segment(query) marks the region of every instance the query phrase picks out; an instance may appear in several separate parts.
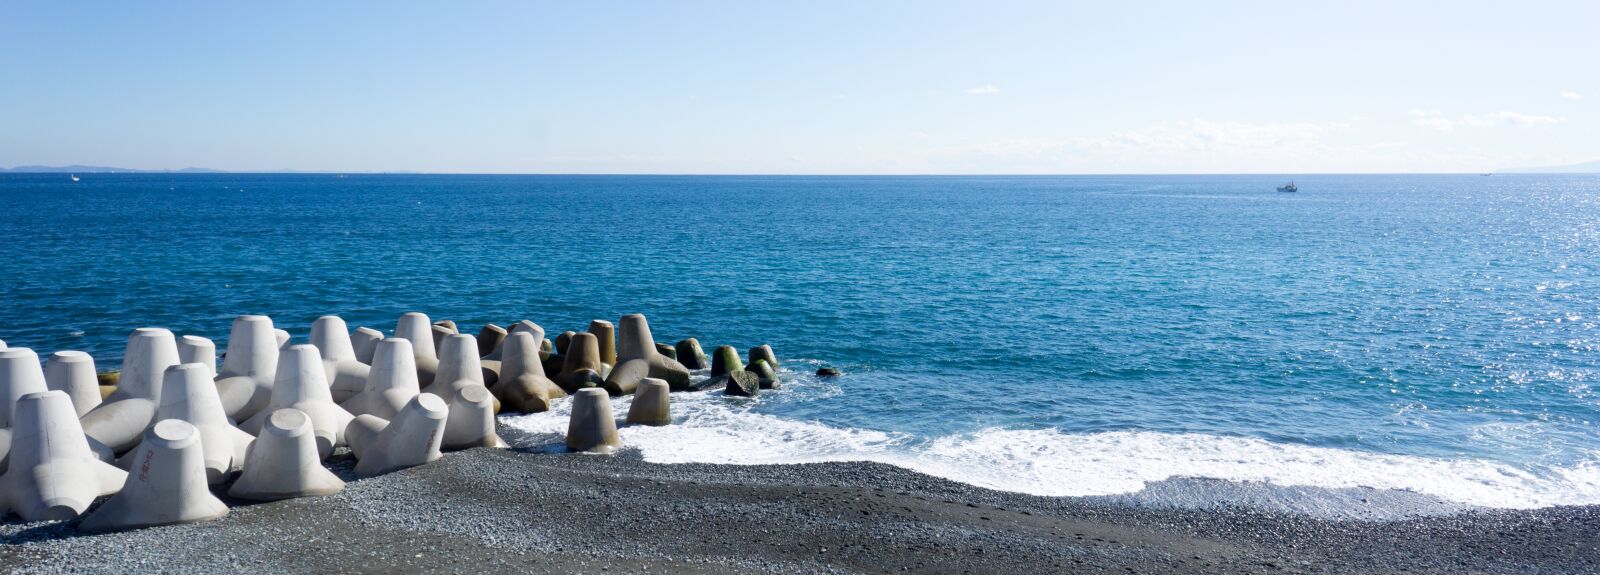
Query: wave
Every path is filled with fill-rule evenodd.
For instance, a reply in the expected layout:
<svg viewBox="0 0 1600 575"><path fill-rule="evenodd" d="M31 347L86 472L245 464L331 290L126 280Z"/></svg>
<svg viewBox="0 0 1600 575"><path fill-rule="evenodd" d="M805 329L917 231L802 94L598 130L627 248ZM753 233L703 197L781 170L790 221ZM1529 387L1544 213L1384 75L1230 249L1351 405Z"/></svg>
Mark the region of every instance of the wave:
<svg viewBox="0 0 1600 575"><path fill-rule="evenodd" d="M990 429L935 438L922 438L903 433L838 427L753 412L749 401L729 400L717 394L673 394L674 424L660 427L633 426L620 428L624 444L639 449L646 461L664 463L781 464L852 461L879 462L985 488L1045 496L1086 496L1132 494L1143 490L1147 483L1189 477L1258 482L1284 487L1365 488L1408 491L1472 506L1521 509L1565 505L1600 504L1600 450L1577 465L1530 470L1499 462L1477 459L1442 459L1280 443L1255 438L1139 431L1068 433L1053 429ZM565 433L571 404L563 400L549 413L502 417L503 424L534 433ZM627 411L629 398L614 399L618 416Z"/></svg>

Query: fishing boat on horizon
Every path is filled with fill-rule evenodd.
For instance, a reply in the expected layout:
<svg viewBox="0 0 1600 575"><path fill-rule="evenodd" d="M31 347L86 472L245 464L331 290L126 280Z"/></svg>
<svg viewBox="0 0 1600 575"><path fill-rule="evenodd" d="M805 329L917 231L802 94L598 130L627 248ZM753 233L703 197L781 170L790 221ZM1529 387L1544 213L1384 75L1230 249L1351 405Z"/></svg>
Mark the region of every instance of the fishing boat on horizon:
<svg viewBox="0 0 1600 575"><path fill-rule="evenodd" d="M80 181L80 178L74 174L70 174L70 178L72 182L76 182Z"/></svg>
<svg viewBox="0 0 1600 575"><path fill-rule="evenodd" d="M1277 192L1290 193L1297 192L1298 188L1296 184L1292 180L1287 184L1276 188Z"/></svg>

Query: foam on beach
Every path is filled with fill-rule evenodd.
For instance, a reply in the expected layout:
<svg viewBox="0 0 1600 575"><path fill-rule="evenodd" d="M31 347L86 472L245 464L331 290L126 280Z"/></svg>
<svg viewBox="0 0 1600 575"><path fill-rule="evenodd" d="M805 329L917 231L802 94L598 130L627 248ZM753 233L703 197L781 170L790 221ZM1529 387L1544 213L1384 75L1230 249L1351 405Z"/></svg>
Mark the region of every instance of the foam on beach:
<svg viewBox="0 0 1600 575"><path fill-rule="evenodd" d="M752 412L748 400L733 400L718 392L672 394L673 426L629 426L620 428L623 444L640 450L645 460L658 463L783 464L852 461L879 462L986 488L1046 496L1094 496L1138 493L1150 482L1189 477L1258 482L1281 487L1362 488L1408 491L1466 505L1502 508L1534 508L1561 505L1600 504L1600 452L1593 452L1582 464L1531 471L1502 463L1476 459L1451 460L1272 442L1256 438L1132 431L1066 433L1053 429L992 429L928 439L902 433L839 427ZM502 417L503 424L534 433L564 433L570 413L570 401L560 401L550 412ZM619 412L626 412L631 398L614 398Z"/></svg>

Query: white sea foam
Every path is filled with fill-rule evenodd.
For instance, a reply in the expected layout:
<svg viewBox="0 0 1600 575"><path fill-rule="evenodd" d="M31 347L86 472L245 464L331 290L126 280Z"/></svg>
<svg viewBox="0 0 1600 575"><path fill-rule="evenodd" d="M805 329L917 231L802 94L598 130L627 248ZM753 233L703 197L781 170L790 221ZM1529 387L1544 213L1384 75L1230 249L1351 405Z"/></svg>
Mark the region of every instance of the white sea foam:
<svg viewBox="0 0 1600 575"><path fill-rule="evenodd" d="M1585 463L1533 472L1502 463L1473 459L1449 460L1270 442L1254 438L1130 431L1077 434L1048 429L1021 430L993 429L926 440L905 434L837 427L752 412L746 402L712 394L673 394L674 425L659 427L630 426L620 429L624 444L640 449L647 462L761 464L861 461L881 462L977 486L1047 496L1113 495L1139 492L1147 483L1178 477L1198 477L1294 486L1405 490L1469 505L1508 508L1532 508L1559 505L1600 504L1600 452L1593 452ZM565 433L569 414L566 401L549 413L502 418L505 424L536 433ZM626 413L628 399L618 399L617 413Z"/></svg>

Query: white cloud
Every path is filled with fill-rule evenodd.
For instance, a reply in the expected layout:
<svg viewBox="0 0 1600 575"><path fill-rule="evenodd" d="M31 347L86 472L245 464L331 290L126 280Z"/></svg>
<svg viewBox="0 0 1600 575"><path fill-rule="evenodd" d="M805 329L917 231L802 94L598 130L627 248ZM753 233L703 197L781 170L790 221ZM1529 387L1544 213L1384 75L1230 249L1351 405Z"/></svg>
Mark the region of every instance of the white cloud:
<svg viewBox="0 0 1600 575"><path fill-rule="evenodd" d="M1511 111L1502 111L1485 114L1471 114L1452 119L1438 109L1413 109L1410 113L1412 117L1411 124L1448 133L1458 127L1475 128L1490 128L1503 125L1508 125L1523 128L1557 124L1566 121L1563 117L1528 114Z"/></svg>
<svg viewBox="0 0 1600 575"><path fill-rule="evenodd" d="M1566 99L1573 100L1579 100L1584 99L1582 95L1576 92L1570 91L1564 91L1560 93L1560 96Z"/></svg>
<svg viewBox="0 0 1600 575"><path fill-rule="evenodd" d="M1502 111L1480 116L1467 116L1463 118L1465 122L1476 127L1491 127L1496 125L1508 123L1522 128L1561 123L1566 118L1560 117L1526 114L1508 111Z"/></svg>
<svg viewBox="0 0 1600 575"><path fill-rule="evenodd" d="M1435 109L1413 109L1410 113L1412 117L1412 124L1441 131L1448 132L1454 130L1455 122L1444 116L1442 111Z"/></svg>
<svg viewBox="0 0 1600 575"><path fill-rule="evenodd" d="M985 84L985 85L967 89L964 93L978 95L983 95L994 94L1000 92L998 88L992 84Z"/></svg>

